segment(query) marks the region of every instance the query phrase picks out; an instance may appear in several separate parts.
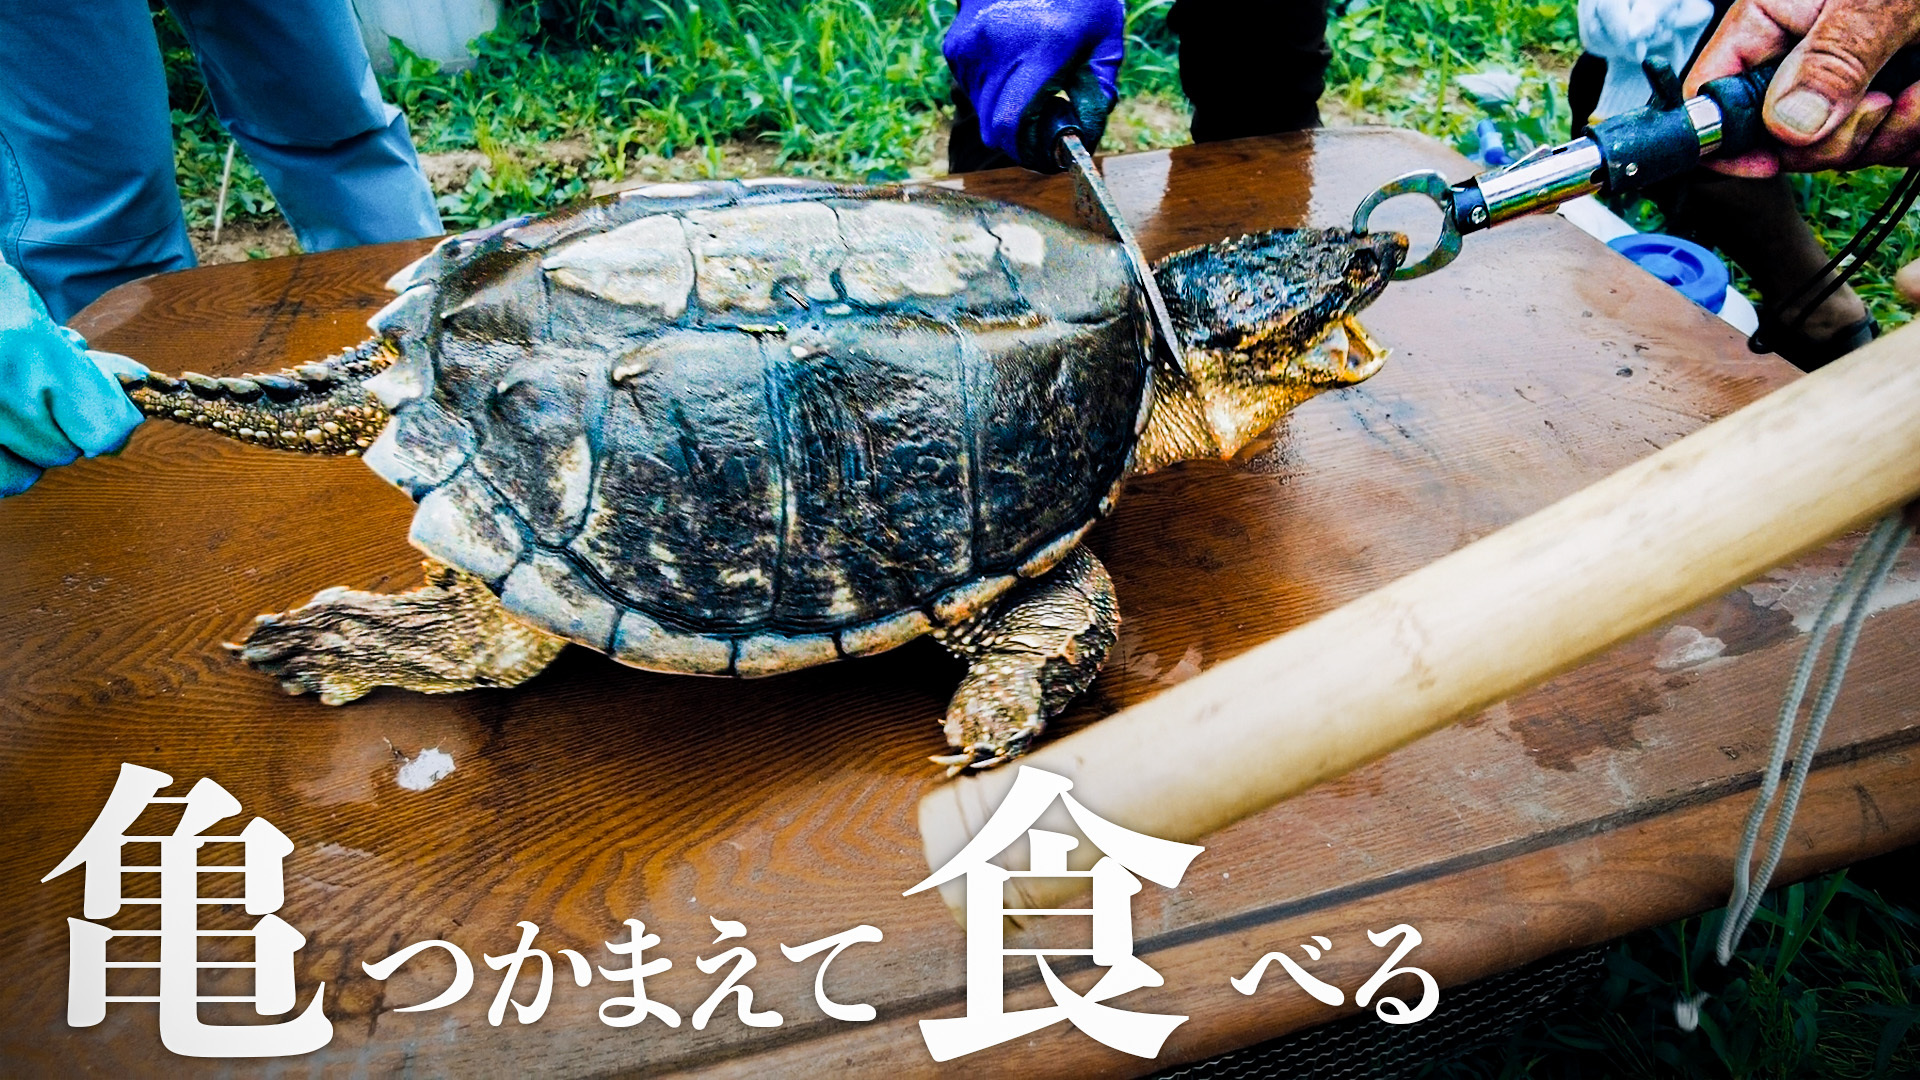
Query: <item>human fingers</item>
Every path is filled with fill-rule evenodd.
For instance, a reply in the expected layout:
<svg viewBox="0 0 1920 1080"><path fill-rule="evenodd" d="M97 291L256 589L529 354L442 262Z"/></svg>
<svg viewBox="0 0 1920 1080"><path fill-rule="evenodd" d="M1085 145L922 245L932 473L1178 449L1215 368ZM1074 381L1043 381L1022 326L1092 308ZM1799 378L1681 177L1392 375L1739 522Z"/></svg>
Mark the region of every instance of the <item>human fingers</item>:
<svg viewBox="0 0 1920 1080"><path fill-rule="evenodd" d="M1736 0L1689 70L1683 85L1686 94L1693 95L1707 82L1724 76L1740 74L1782 56L1811 28L1825 0Z"/></svg>
<svg viewBox="0 0 1920 1080"><path fill-rule="evenodd" d="M1871 142L1892 106L1892 98L1878 91L1867 93L1826 137L1809 146L1782 146L1776 151L1782 168L1789 171L1806 172L1859 167L1871 163L1863 159L1862 152Z"/></svg>
<svg viewBox="0 0 1920 1080"><path fill-rule="evenodd" d="M1910 302L1920 304L1920 259L1904 265L1896 274L1893 282L1896 288Z"/></svg>
<svg viewBox="0 0 1920 1080"><path fill-rule="evenodd" d="M1781 170L1778 154L1771 150L1753 150L1731 158L1710 158L1704 164L1714 171L1730 176L1752 179L1765 179L1777 175Z"/></svg>
<svg viewBox="0 0 1920 1080"><path fill-rule="evenodd" d="M1875 3L1868 0L1827 0L1806 33L1781 62L1769 88L1764 111L1769 128L1781 141L1804 147L1831 136L1857 114L1855 106L1868 96L1869 83L1896 51L1920 33L1920 5L1908 0Z"/></svg>
<svg viewBox="0 0 1920 1080"><path fill-rule="evenodd" d="M1780 57L1812 26L1822 0L1736 0L1691 67L1683 84L1686 95L1696 94L1705 83L1722 77L1744 73ZM1770 147L1755 148L1737 157L1708 159L1706 167L1724 174L1755 179L1771 177L1780 171L1778 155Z"/></svg>
<svg viewBox="0 0 1920 1080"><path fill-rule="evenodd" d="M1889 112L1865 147L1857 155L1862 162L1875 164L1912 165L1920 163L1920 83L1903 90L1894 101Z"/></svg>

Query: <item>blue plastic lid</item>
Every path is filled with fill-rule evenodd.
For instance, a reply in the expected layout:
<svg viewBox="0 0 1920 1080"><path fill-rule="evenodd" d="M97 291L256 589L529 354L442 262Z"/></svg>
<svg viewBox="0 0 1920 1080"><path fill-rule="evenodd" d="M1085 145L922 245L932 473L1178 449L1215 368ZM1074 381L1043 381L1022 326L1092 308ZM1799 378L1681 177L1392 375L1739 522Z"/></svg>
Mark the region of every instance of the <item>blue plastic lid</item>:
<svg viewBox="0 0 1920 1080"><path fill-rule="evenodd" d="M1649 233L1624 236L1609 241L1609 246L1647 271L1675 288L1695 303L1716 314L1723 307L1730 278L1724 263L1709 250L1693 242L1669 235Z"/></svg>
<svg viewBox="0 0 1920 1080"><path fill-rule="evenodd" d="M1504 146L1504 137L1491 119L1482 119L1476 126L1476 135L1478 142L1478 150L1473 156L1488 166L1504 166L1512 163L1512 158Z"/></svg>

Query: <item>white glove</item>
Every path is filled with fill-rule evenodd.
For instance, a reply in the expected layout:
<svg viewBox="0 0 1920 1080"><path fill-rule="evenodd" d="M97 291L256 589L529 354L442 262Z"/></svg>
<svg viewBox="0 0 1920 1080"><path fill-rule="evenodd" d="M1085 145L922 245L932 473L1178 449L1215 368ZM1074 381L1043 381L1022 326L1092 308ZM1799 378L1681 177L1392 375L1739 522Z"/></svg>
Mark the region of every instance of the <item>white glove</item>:
<svg viewBox="0 0 1920 1080"><path fill-rule="evenodd" d="M1652 91L1640 67L1649 57L1664 58L1679 75L1714 14L1714 7L1710 0L1580 0L1578 8L1579 37L1585 50L1606 60L1608 67L1596 117L1605 118L1645 106Z"/></svg>

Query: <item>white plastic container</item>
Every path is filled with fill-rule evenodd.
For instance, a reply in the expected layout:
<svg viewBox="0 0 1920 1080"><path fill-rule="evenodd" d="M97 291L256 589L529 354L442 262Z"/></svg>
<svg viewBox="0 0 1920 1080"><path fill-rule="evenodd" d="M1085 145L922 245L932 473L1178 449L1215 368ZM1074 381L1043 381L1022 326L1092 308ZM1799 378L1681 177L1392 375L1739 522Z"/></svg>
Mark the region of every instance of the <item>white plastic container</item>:
<svg viewBox="0 0 1920 1080"><path fill-rule="evenodd" d="M1604 243L1635 234L1637 230L1592 196L1588 195L1563 203L1558 212L1567 220ZM1742 333L1750 336L1758 326L1757 312L1750 301L1736 289L1729 287L1717 315Z"/></svg>
<svg viewBox="0 0 1920 1080"><path fill-rule="evenodd" d="M471 66L473 59L466 46L475 38L495 28L502 13L502 0L351 0L375 71L389 75L396 69L389 48L389 37L400 39L413 53L439 61L443 70L454 70Z"/></svg>

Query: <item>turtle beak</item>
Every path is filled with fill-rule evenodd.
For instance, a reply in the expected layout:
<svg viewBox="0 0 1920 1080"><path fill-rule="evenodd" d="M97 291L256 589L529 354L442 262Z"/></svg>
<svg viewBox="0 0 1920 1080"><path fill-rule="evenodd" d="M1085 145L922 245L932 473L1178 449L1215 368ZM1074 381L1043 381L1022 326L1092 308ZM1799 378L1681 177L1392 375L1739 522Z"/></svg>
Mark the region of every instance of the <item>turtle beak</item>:
<svg viewBox="0 0 1920 1080"><path fill-rule="evenodd" d="M1348 385L1359 383L1377 373L1384 364L1391 350L1377 342L1352 316L1342 319L1333 333L1344 335L1346 346L1346 359L1340 370L1340 381Z"/></svg>
<svg viewBox="0 0 1920 1080"><path fill-rule="evenodd" d="M1372 376L1383 366L1389 350L1380 344L1350 315L1337 321L1311 350L1299 359L1296 371L1301 372L1307 382L1318 390L1334 389L1357 384Z"/></svg>
<svg viewBox="0 0 1920 1080"><path fill-rule="evenodd" d="M1409 246L1407 236L1396 232L1385 232L1355 238L1357 243L1348 261L1348 275L1355 289L1355 298L1348 308L1350 313L1357 312L1375 300L1391 281L1394 273L1405 260Z"/></svg>

